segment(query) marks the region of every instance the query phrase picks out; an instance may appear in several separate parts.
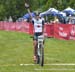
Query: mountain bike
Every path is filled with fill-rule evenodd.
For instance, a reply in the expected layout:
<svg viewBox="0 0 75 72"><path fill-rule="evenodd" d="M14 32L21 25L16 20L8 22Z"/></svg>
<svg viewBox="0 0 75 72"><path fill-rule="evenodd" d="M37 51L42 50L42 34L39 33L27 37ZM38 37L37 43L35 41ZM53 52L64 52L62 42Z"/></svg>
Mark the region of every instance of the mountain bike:
<svg viewBox="0 0 75 72"><path fill-rule="evenodd" d="M38 35L38 39L37 50L37 64L40 64L42 67L44 64L44 35L40 35L39 37ZM27 3L25 3L25 7L27 10L31 18L32 18L32 17L29 7L30 9L30 5Z"/></svg>
<svg viewBox="0 0 75 72"><path fill-rule="evenodd" d="M42 67L44 64L44 35L40 35L39 37L38 35L38 39L37 48L37 64L40 64Z"/></svg>

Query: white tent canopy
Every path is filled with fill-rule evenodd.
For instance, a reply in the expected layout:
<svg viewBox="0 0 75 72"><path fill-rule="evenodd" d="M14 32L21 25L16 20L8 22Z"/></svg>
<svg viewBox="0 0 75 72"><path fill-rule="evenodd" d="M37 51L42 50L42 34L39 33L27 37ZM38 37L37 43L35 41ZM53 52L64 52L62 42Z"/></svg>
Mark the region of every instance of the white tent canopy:
<svg viewBox="0 0 75 72"><path fill-rule="evenodd" d="M57 9L53 8L49 8L47 11L40 13L40 16L46 15L55 14L59 12Z"/></svg>
<svg viewBox="0 0 75 72"><path fill-rule="evenodd" d="M58 15L66 16L66 13L62 12L59 12Z"/></svg>
<svg viewBox="0 0 75 72"><path fill-rule="evenodd" d="M69 7L63 10L65 11L69 11L74 12L75 10Z"/></svg>
<svg viewBox="0 0 75 72"><path fill-rule="evenodd" d="M63 10L64 13L65 11L65 13L70 15L74 14L75 10L69 7Z"/></svg>
<svg viewBox="0 0 75 72"><path fill-rule="evenodd" d="M54 15L61 14L62 16L66 16L66 14L67 14L71 15L75 13L75 10L70 7L67 8L62 11L60 11L54 8L49 8L47 11L40 13L40 17L41 16Z"/></svg>
<svg viewBox="0 0 75 72"><path fill-rule="evenodd" d="M58 13L59 11L58 10L54 8L51 8L46 11L50 13L52 12L54 12Z"/></svg>

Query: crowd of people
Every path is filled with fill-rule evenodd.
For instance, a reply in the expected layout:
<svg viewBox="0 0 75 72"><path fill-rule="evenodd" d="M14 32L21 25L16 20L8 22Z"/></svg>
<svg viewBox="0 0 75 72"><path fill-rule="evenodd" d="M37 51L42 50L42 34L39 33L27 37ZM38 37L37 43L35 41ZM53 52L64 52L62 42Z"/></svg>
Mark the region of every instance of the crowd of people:
<svg viewBox="0 0 75 72"><path fill-rule="evenodd" d="M75 24L75 16L73 15L70 15L66 16L54 16L53 19L47 20L43 17L39 17L45 20L45 22L51 24L52 23L65 24ZM17 20L15 21L20 21L18 22L23 21L30 22L30 18L28 19L20 18Z"/></svg>
<svg viewBox="0 0 75 72"><path fill-rule="evenodd" d="M61 16L60 17L58 16L54 16L54 18L52 19L49 20L51 21L46 21L50 24L54 23L63 24L75 24L75 16L74 15L71 15L67 16L63 16L65 17Z"/></svg>
<svg viewBox="0 0 75 72"><path fill-rule="evenodd" d="M48 20L46 21L47 20L43 17L39 17L42 18L44 20L46 20L44 21L50 24L56 23L61 24L75 24L75 15L69 15L67 16L54 16L52 20L51 18L48 22ZM29 19L19 18L15 21L18 22L25 21L26 22L30 22L30 17ZM5 17L4 21L13 22L13 19L10 15L8 19Z"/></svg>

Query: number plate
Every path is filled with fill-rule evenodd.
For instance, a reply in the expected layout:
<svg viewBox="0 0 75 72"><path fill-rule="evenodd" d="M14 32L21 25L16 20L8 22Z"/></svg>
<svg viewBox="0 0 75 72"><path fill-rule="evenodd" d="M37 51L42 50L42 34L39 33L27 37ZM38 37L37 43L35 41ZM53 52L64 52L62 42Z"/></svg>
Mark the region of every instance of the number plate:
<svg viewBox="0 0 75 72"><path fill-rule="evenodd" d="M38 36L38 41L42 41L43 43L44 39L44 37L45 36L42 35Z"/></svg>

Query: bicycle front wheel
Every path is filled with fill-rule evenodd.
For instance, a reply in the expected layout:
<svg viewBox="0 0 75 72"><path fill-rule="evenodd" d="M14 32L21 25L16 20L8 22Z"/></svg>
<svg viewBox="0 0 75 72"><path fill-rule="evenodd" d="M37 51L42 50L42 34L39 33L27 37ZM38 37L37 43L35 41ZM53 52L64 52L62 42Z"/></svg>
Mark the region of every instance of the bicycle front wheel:
<svg viewBox="0 0 75 72"><path fill-rule="evenodd" d="M40 44L40 58L39 56L40 61L40 65L43 66L44 64L44 49L43 45Z"/></svg>

